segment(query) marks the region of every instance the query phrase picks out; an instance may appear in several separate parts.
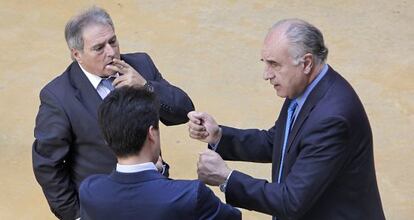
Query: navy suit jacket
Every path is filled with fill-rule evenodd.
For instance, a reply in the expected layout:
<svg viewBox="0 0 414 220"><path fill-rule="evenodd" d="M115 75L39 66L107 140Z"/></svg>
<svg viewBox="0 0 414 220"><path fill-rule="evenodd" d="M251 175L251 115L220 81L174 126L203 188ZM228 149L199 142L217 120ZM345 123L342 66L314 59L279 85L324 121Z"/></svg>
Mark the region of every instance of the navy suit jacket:
<svg viewBox="0 0 414 220"><path fill-rule="evenodd" d="M221 202L214 194L211 190L198 180L171 180L153 170L132 173L122 173L114 171L109 175L93 175L84 180L80 186L79 193L81 208L81 216L82 220L98 220L102 219L109 220L131 220L135 219L150 220L177 220L216 219L231 220L241 219L241 214L239 210Z"/></svg>
<svg viewBox="0 0 414 220"><path fill-rule="evenodd" d="M243 130L222 126L223 136L218 147L217 151L224 159L260 162L272 162L272 184L265 180L257 179L237 171L233 172L228 182L226 193L226 202L232 205L269 214L281 219L350 220L354 219L375 220L384 219L383 211L376 180L373 155L373 146L371 128L363 106L353 88L337 73L330 66L328 71L307 98L294 124L288 140L281 185L277 183L281 153L288 107L290 100L286 99L275 125L269 130L263 130L251 129Z"/></svg>
<svg viewBox="0 0 414 220"><path fill-rule="evenodd" d="M40 105L34 132L35 139L32 149L32 158L35 177L41 186L53 213L60 219L74 219L79 216L78 188L82 180L92 174L104 173L109 174L114 168L117 161L115 156L105 142L100 130L97 119L97 108L103 101L77 63L73 62L63 73L45 86L40 93ZM128 63L148 81L152 83L161 103L160 114L160 120L167 125L174 125L184 123L188 120L187 113L194 109L192 102L185 92L167 82L158 71L150 57L146 53L121 54L121 59Z"/></svg>

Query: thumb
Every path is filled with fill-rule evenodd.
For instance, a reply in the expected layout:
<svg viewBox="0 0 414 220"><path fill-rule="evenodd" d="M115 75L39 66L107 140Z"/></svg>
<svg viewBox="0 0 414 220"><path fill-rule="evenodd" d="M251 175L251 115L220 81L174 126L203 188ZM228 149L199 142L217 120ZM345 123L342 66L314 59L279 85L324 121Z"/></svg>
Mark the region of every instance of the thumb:
<svg viewBox="0 0 414 220"><path fill-rule="evenodd" d="M201 124L204 119L204 117L205 117L203 112L192 111L187 114L187 115L190 121L197 124Z"/></svg>
<svg viewBox="0 0 414 220"><path fill-rule="evenodd" d="M214 157L214 156L218 155L218 153L212 150L208 149L206 149L203 153L203 155L210 157Z"/></svg>

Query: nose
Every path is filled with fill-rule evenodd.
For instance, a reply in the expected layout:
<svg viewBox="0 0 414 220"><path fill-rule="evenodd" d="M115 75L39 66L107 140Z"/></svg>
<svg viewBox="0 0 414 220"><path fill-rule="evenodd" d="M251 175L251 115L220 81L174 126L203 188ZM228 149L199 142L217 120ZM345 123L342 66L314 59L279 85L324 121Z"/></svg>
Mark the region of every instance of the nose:
<svg viewBox="0 0 414 220"><path fill-rule="evenodd" d="M105 45L105 54L109 57L114 57L115 53L115 48L113 47L108 43Z"/></svg>
<svg viewBox="0 0 414 220"><path fill-rule="evenodd" d="M265 80L269 80L273 78L274 76L274 75L271 70L271 68L269 68L266 64L266 66L263 72L263 79Z"/></svg>

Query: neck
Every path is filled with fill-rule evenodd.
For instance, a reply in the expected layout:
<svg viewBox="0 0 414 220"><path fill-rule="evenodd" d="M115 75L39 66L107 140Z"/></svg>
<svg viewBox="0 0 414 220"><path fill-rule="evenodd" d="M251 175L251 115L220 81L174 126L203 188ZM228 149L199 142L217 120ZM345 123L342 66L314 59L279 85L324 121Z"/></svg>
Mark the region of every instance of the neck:
<svg viewBox="0 0 414 220"><path fill-rule="evenodd" d="M323 68L325 64L326 63L321 63L321 64L314 66L309 74L307 80L306 78L304 83L306 83L302 89L300 93L299 92L296 96L290 97L292 96L288 96L289 99L295 99L303 95L303 94L306 90L308 86L312 83L314 79L316 79L319 74Z"/></svg>
<svg viewBox="0 0 414 220"><path fill-rule="evenodd" d="M118 161L119 164L124 165L129 165L140 164L150 162L155 162L150 159L152 158L144 157L143 157L139 155L131 155L133 156L121 157L117 157Z"/></svg>
<svg viewBox="0 0 414 220"><path fill-rule="evenodd" d="M319 74L323 68L325 64L326 63L322 63L314 67L312 73L310 75L308 84L309 86L312 82Z"/></svg>

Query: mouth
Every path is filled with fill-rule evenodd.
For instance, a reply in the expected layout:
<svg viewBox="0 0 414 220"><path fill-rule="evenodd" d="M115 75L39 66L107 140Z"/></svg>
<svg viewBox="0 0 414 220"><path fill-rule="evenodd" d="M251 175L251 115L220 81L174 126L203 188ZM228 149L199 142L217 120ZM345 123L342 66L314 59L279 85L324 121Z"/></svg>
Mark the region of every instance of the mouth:
<svg viewBox="0 0 414 220"><path fill-rule="evenodd" d="M107 63L106 66L111 65L113 65L113 61L111 61Z"/></svg>

